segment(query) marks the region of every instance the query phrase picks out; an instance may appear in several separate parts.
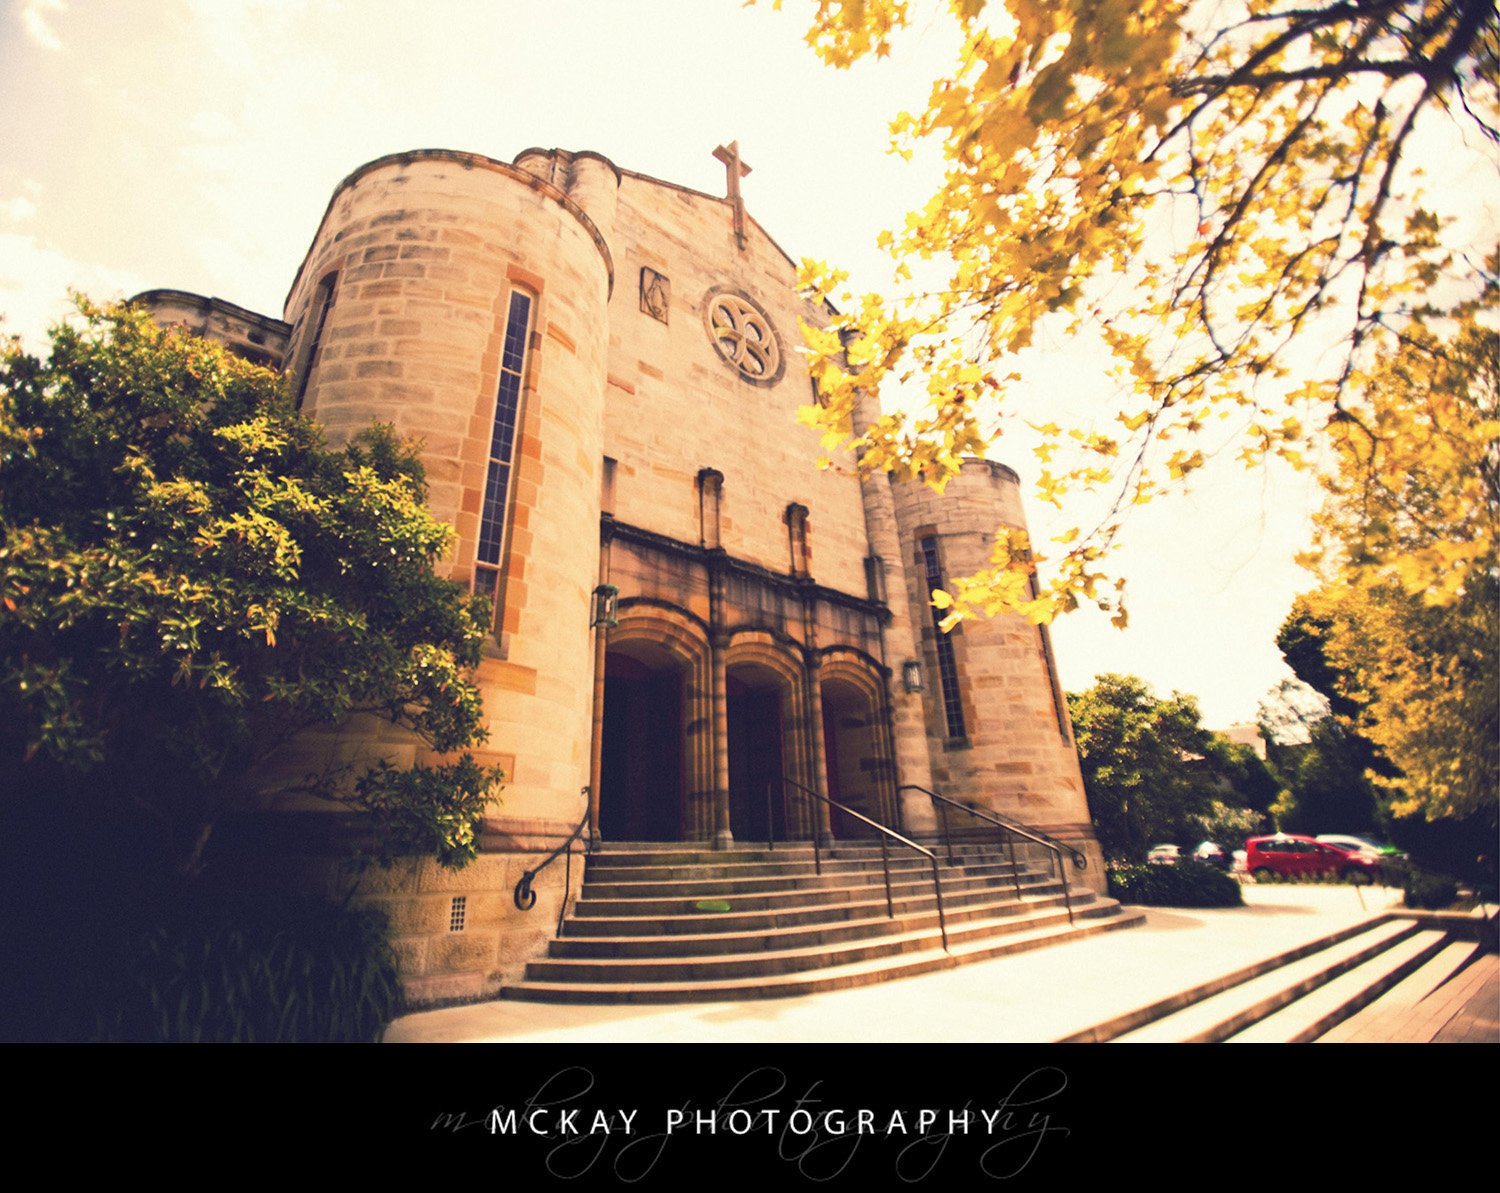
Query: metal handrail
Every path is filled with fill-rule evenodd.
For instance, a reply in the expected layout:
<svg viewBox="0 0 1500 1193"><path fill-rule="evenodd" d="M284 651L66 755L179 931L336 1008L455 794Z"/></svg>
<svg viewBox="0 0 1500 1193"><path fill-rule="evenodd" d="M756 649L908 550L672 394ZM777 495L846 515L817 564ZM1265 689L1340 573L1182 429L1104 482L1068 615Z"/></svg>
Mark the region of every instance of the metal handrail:
<svg viewBox="0 0 1500 1193"><path fill-rule="evenodd" d="M945 952L950 952L937 855L930 850L841 802L820 794L803 784L787 776L782 776L781 782L852 817L880 832L886 898L889 918L895 919L890 873L888 840L894 840L928 858L931 865L942 946ZM820 818L814 817L815 874L821 874L822 823ZM770 807L773 779L767 785L768 812ZM768 838L773 835L768 827Z"/></svg>
<svg viewBox="0 0 1500 1193"><path fill-rule="evenodd" d="M1037 832L988 810L960 803L927 788L914 784L902 784L897 791L912 790L924 793L939 804L941 812L942 838L951 863L954 859L951 838L948 831L946 807L954 807L979 819L987 821L1006 831L1010 852L1013 878L1019 898L1019 875L1015 863L1014 836L1020 835L1050 851L1053 856L1058 877L1063 889L1065 905L1070 925L1074 923L1070 889L1062 856L1065 848L1072 856L1073 865L1080 869L1086 867L1086 858L1079 852Z"/></svg>
<svg viewBox="0 0 1500 1193"><path fill-rule="evenodd" d="M595 840L590 821L589 812L585 813L579 824L563 842L537 866L524 872L513 890L513 902L519 911L528 911L536 905L537 897L532 885L536 876L561 854L566 851L565 870L565 885L558 919L557 936L562 937L568 897L571 889L571 858L573 854L572 845L587 829L588 837L584 852L586 856L594 852ZM590 789L587 785L580 790L586 802Z"/></svg>
<svg viewBox="0 0 1500 1193"><path fill-rule="evenodd" d="M1055 847L1067 853L1076 870L1086 870L1088 863L1086 855L1077 849L1037 829L985 808L984 815L997 824L1043 845ZM966 811L980 811L969 805L959 803L919 785L903 784L897 790L916 790Z"/></svg>

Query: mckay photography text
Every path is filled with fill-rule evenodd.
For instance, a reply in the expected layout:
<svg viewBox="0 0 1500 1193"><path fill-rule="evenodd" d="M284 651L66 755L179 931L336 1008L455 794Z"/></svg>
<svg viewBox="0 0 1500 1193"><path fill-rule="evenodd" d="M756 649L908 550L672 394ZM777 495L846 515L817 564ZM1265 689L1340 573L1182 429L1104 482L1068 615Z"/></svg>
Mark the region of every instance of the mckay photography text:
<svg viewBox="0 0 1500 1193"><path fill-rule="evenodd" d="M573 1065L544 1078L528 1096L479 1110L442 1111L431 1124L431 1131L486 1136L505 1148L535 1153L550 1177L565 1179L606 1172L627 1183L670 1168L675 1148L689 1140L694 1155L722 1147L726 1162L742 1161L777 1167L813 1180L829 1180L856 1165L886 1164L898 1179L912 1184L937 1175L970 1174L1002 1181L1018 1176L1047 1154L1058 1154L1071 1129L1059 1119L1060 1099L1069 1082L1065 1071L1051 1065L995 1081L995 1094L949 1102L935 1089L897 1101L870 1102L835 1096L822 1078L793 1078L777 1067L760 1067L723 1082L722 1091L707 1098L659 1096L655 1102L604 1096L591 1069Z"/></svg>

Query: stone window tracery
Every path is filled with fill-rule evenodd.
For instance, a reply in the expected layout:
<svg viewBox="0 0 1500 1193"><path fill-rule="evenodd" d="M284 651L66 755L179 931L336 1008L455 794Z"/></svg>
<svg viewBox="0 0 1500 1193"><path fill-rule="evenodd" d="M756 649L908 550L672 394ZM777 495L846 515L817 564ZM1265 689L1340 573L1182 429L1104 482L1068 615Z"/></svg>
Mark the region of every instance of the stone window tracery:
<svg viewBox="0 0 1500 1193"><path fill-rule="evenodd" d="M710 293L705 309L705 323L712 342L720 357L746 380L756 384L771 384L780 379L783 363L779 340L768 316L747 296L734 291L724 290Z"/></svg>

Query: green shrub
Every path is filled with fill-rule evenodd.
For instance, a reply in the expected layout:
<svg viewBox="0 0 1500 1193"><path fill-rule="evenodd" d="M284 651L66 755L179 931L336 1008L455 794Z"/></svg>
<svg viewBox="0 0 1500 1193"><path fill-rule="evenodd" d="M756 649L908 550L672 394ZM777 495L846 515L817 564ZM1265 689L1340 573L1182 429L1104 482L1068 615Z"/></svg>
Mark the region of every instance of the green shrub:
<svg viewBox="0 0 1500 1193"><path fill-rule="evenodd" d="M374 1042L399 1007L399 982L383 915L377 911L336 907L315 899L290 896L194 895L170 907L156 902L151 913L134 909L92 920L87 929L49 950L47 972L37 974L19 1022L21 1039L165 1042Z"/></svg>
<svg viewBox="0 0 1500 1193"><path fill-rule="evenodd" d="M1367 885L1375 880L1362 871L1351 868L1347 873L1328 872L1295 874L1281 874L1265 871L1255 876L1254 880L1257 885Z"/></svg>
<svg viewBox="0 0 1500 1193"><path fill-rule="evenodd" d="M1404 884L1404 906L1415 909L1440 910L1447 908L1457 899L1457 882L1444 876L1414 872L1407 874Z"/></svg>
<svg viewBox="0 0 1500 1193"><path fill-rule="evenodd" d="M1173 865L1150 865L1111 863L1107 868L1110 895L1123 902L1141 905L1182 907L1229 907L1242 905L1243 900L1239 885L1231 876L1213 866L1193 861L1183 861Z"/></svg>

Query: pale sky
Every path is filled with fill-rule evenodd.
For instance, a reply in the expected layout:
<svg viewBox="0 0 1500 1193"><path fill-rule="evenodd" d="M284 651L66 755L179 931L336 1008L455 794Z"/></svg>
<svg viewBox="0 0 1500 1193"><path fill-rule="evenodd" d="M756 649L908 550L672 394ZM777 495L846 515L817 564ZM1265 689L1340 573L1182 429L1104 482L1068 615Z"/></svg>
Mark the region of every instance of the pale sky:
<svg viewBox="0 0 1500 1193"><path fill-rule="evenodd" d="M748 210L790 255L821 257L853 271L855 284L878 289L888 274L874 236L927 199L937 180L932 164L886 156L888 122L899 110L920 108L949 54L937 25L905 40L894 59L839 73L821 65L802 41L807 10L795 0L778 13L725 0L0 0L0 327L36 345L45 326L66 312L69 286L105 299L163 286L213 295L279 318L287 289L337 182L366 160L427 146L471 151L508 161L528 146L597 150L621 166L711 193L722 193L725 169L710 155L717 144L736 138L753 173L742 183ZM1198 696L1210 727L1253 719L1262 696L1288 674L1272 641L1294 595L1313 583L1291 560L1305 546L1318 492L1308 474L1242 470L1226 451L1186 497L1139 509L1115 566L1128 577L1132 624L1120 632L1099 614L1072 614L1053 629L1064 686L1079 691L1105 670L1140 674L1163 695L1174 689ZM1052 339L1030 355L1022 417L1038 421L1090 418L1090 402L1108 394L1105 357L1089 346ZM1033 537L1040 541L1072 524L1066 515L1029 501ZM1028 444L1003 442L993 453L1031 481L1038 470Z"/></svg>

